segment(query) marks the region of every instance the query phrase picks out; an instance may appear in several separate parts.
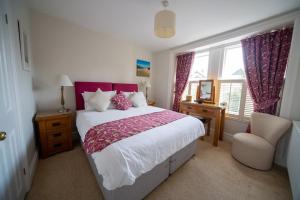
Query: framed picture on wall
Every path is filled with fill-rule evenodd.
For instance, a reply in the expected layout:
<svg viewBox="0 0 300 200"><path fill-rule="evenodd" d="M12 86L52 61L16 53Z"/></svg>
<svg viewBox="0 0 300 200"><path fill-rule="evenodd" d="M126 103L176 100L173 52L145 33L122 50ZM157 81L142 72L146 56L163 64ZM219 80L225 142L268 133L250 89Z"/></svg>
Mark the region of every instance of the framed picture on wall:
<svg viewBox="0 0 300 200"><path fill-rule="evenodd" d="M137 59L136 63L137 71L136 75L139 76L146 77L150 77L150 61L143 60L139 59Z"/></svg>
<svg viewBox="0 0 300 200"><path fill-rule="evenodd" d="M17 21L18 29L19 45L20 49L21 61L23 70L28 71L32 70L31 69L31 62L30 57L28 36L27 32L23 27L19 20Z"/></svg>

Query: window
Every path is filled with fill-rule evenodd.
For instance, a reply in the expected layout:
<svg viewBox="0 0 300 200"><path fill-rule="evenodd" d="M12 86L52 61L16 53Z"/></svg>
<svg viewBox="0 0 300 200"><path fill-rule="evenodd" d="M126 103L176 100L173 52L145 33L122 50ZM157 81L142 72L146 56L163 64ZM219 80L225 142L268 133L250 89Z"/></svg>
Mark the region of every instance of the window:
<svg viewBox="0 0 300 200"><path fill-rule="evenodd" d="M200 53L196 54L194 60L190 74L189 79L189 81L198 81L203 79L207 79L208 73L208 68L209 56L209 52L203 52L205 53Z"/></svg>
<svg viewBox="0 0 300 200"><path fill-rule="evenodd" d="M209 58L209 52L207 51L208 52L198 53L196 54L194 60L191 70L187 86L182 96L183 101L186 97L186 95L192 95L194 101L196 98L196 96L197 88L199 84L199 80L204 80L208 78L208 74Z"/></svg>
<svg viewBox="0 0 300 200"><path fill-rule="evenodd" d="M253 112L253 103L245 80L221 80L220 83L219 103L226 103L226 113L230 116L235 118L239 118L241 119L250 117L252 112Z"/></svg>
<svg viewBox="0 0 300 200"><path fill-rule="evenodd" d="M195 100L198 86L199 84L199 80L214 79L218 79L218 83L215 83L216 89L216 104L221 103L226 103L226 108L227 116L238 119L248 119L253 111L253 102L247 87L247 83L246 83L242 48L240 43L236 43L233 45L221 46L197 53L196 53L189 77L187 86L182 96L182 100L185 100L187 95L191 95L193 100Z"/></svg>
<svg viewBox="0 0 300 200"><path fill-rule="evenodd" d="M235 115L239 115L241 101L243 84L239 82L222 82L220 86L220 102L226 102L227 106L227 113L230 114Z"/></svg>
<svg viewBox="0 0 300 200"><path fill-rule="evenodd" d="M228 115L232 117L241 119L250 117L250 116L253 111L253 105L251 97L246 84L244 68L242 49L241 45L233 45L224 48L224 53L222 69L222 73L220 78L219 93L219 103L226 103L226 111Z"/></svg>
<svg viewBox="0 0 300 200"><path fill-rule="evenodd" d="M224 50L224 59L222 73L222 79L245 79L244 67L243 58L242 49L241 45L235 45L233 46L225 47Z"/></svg>

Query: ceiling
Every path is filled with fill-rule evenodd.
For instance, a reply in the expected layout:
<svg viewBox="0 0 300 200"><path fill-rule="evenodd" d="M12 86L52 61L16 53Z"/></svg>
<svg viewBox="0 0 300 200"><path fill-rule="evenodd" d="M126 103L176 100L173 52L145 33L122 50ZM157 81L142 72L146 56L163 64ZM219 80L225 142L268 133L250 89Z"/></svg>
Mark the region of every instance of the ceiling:
<svg viewBox="0 0 300 200"><path fill-rule="evenodd" d="M32 8L40 12L53 16L65 19L71 22L93 30L112 35L132 42L153 52L162 50L185 44L196 40L220 33L236 28L282 13L292 10L300 7L300 0L170 0L170 4L169 9L175 11L177 16L177 28L175 37L168 39L157 38L154 34L154 15L163 8L159 0L28 0Z"/></svg>

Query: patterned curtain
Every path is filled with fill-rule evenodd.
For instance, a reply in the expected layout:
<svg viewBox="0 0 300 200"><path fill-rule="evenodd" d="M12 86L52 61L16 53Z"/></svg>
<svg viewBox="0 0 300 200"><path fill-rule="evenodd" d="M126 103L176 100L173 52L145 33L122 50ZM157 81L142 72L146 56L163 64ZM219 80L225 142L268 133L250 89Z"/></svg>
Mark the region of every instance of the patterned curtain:
<svg viewBox="0 0 300 200"><path fill-rule="evenodd" d="M175 95L173 105L173 110L178 112L179 111L180 101L185 88L187 84L191 68L194 58L195 53L194 52L190 52L182 55L177 56L177 63L176 76L175 91Z"/></svg>
<svg viewBox="0 0 300 200"><path fill-rule="evenodd" d="M278 101L281 99L279 95L283 85L285 71L286 69L293 29L290 28L280 30L258 35L242 40L242 45L244 57L245 69L248 86L254 105L254 111L271 114L275 115Z"/></svg>

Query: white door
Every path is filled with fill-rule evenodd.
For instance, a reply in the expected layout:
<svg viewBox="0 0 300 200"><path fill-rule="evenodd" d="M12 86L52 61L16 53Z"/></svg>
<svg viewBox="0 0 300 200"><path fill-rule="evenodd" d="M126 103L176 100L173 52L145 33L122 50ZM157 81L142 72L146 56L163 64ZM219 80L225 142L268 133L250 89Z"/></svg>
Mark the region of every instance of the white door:
<svg viewBox="0 0 300 200"><path fill-rule="evenodd" d="M12 200L24 198L23 170L22 163L25 155L20 156L20 137L17 124L17 116L15 92L14 77L14 67L11 62L12 54L11 36L9 33L9 18L7 21L7 9L9 5L5 4L9 1L0 0L0 133L0 200Z"/></svg>

